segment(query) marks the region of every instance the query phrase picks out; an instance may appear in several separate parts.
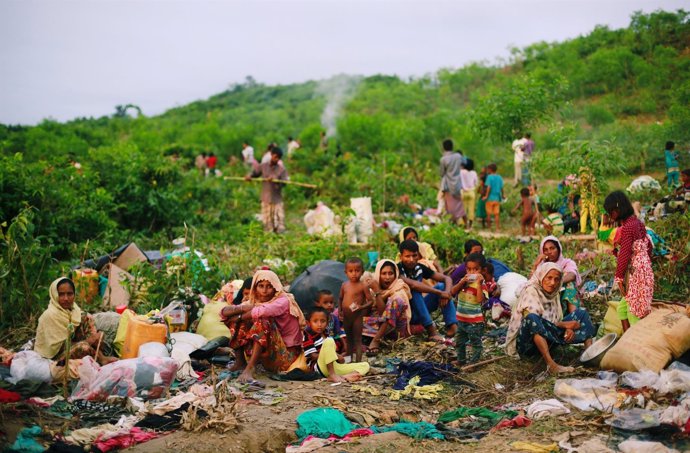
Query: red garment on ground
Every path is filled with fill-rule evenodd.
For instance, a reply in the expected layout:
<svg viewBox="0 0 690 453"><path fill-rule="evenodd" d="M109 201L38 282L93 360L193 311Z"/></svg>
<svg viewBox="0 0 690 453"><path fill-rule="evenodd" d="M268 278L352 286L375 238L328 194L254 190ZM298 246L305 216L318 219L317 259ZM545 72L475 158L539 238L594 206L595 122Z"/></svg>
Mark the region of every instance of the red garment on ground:
<svg viewBox="0 0 690 453"><path fill-rule="evenodd" d="M140 428L134 427L129 434L118 436L102 441L97 440L94 442L94 446L104 453L112 450L128 448L137 444L145 442L155 438L159 437L159 433L144 431Z"/></svg>
<svg viewBox="0 0 690 453"><path fill-rule="evenodd" d="M495 431L506 428L513 428L526 427L532 424L532 420L523 415L519 415L511 419L503 420L496 425L491 431Z"/></svg>
<svg viewBox="0 0 690 453"><path fill-rule="evenodd" d="M2 389L0 389L0 403L12 403L17 402L21 400L21 395L17 393L9 391Z"/></svg>

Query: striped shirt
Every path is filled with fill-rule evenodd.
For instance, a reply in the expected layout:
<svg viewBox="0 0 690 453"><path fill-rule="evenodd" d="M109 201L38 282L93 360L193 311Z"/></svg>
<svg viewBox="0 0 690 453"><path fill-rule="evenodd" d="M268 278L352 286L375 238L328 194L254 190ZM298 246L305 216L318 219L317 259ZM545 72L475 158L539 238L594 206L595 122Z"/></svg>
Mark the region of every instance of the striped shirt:
<svg viewBox="0 0 690 453"><path fill-rule="evenodd" d="M487 290L485 285L478 282L472 282L461 289L457 297L457 318L459 322L470 323L483 323L484 321L481 305L481 293Z"/></svg>
<svg viewBox="0 0 690 453"><path fill-rule="evenodd" d="M326 337L322 334L313 332L309 326L307 326L304 331L303 346L305 357L309 360L311 354L317 353L318 354L324 341Z"/></svg>
<svg viewBox="0 0 690 453"><path fill-rule="evenodd" d="M543 221L544 223L553 227L553 235L560 235L564 234L564 228L562 216L559 213L555 212L546 216L546 217Z"/></svg>

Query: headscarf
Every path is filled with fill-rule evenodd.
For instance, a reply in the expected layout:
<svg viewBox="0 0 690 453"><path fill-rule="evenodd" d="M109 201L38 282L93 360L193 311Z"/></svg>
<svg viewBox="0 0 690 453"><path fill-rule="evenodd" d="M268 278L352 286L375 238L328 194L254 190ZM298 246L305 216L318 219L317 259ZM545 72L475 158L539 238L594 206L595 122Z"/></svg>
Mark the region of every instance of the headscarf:
<svg viewBox="0 0 690 453"><path fill-rule="evenodd" d="M560 291L562 283L557 286L552 293L547 293L542 286L542 281L549 271L553 270L557 270L562 276L564 272L560 266L556 263L550 262L546 262L539 265L535 272L521 291L516 304L513 308L506 338L506 353L513 356L517 354L516 342L520 327L524 316L531 313L536 314L549 322L556 323L561 321L563 317L563 313L560 301Z"/></svg>
<svg viewBox="0 0 690 453"><path fill-rule="evenodd" d="M392 266L394 270L395 279L387 289L382 289L380 294L384 300L386 300L392 297L399 297L407 302L407 306L405 314L407 319L410 320L412 314L410 304L409 302L412 296L409 286L399 277L399 270L396 264L392 260L382 259L377 263L374 275L374 279L380 284L380 274L383 267L387 264Z"/></svg>
<svg viewBox="0 0 690 453"><path fill-rule="evenodd" d="M292 294L285 291L279 278L273 271L267 270L259 270L254 275L252 281L252 290L249 297L249 302L255 304L264 304L276 301L278 298L283 297L287 298L289 302L289 311L291 315L298 319L300 329L303 330L307 324L303 313ZM276 291L275 295L270 301L264 302L260 302L256 300L255 293L256 285L261 281L268 281Z"/></svg>
<svg viewBox="0 0 690 453"><path fill-rule="evenodd" d="M420 241L419 238L419 234L415 228L408 226L401 228L399 234L399 242L405 241L405 236L411 232L415 232L417 236L417 240L416 241L419 247L419 254L420 262L428 267L432 268L432 270L436 270L433 263L437 258L437 257L432 247L429 243ZM400 261L400 254L398 254L397 260Z"/></svg>
<svg viewBox="0 0 690 453"><path fill-rule="evenodd" d="M560 253L558 258L555 263L559 265L562 270L564 274L567 273L573 273L575 276L575 285L577 289L582 285L582 280L578 270L577 264L571 259L565 258L563 255L563 250L562 246L560 242L555 236L551 235L546 237L541 241L539 249L539 253L543 255L543 250L544 246L547 241L551 241L556 243Z"/></svg>
<svg viewBox="0 0 690 453"><path fill-rule="evenodd" d="M232 302L236 294L236 293L240 292L243 284L243 280L233 280L233 281L226 283L216 294L212 299L212 301L217 301Z"/></svg>
<svg viewBox="0 0 690 453"><path fill-rule="evenodd" d="M57 355L70 334L68 326L71 323L75 328L81 324L82 311L78 305L74 303L71 310L66 310L59 304L58 287L59 283L71 282L74 288L74 283L68 278L62 277L53 281L49 289L50 300L47 308L39 318L36 335L34 350L43 357L51 359Z"/></svg>

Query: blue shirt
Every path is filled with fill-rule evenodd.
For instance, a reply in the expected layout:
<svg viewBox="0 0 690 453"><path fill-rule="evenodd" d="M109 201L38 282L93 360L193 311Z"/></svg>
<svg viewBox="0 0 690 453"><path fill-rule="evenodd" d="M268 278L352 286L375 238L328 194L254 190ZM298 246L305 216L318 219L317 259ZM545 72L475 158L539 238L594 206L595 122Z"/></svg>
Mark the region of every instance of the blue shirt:
<svg viewBox="0 0 690 453"><path fill-rule="evenodd" d="M677 169L679 168L679 164L677 158L677 153L674 151L669 150L665 150L665 159L666 167L667 169L671 168L675 168Z"/></svg>
<svg viewBox="0 0 690 453"><path fill-rule="evenodd" d="M501 193L504 185L503 180L500 175L496 174L489 174L486 179L485 184L486 186L490 186L490 191L487 198L487 201L501 201L502 199Z"/></svg>

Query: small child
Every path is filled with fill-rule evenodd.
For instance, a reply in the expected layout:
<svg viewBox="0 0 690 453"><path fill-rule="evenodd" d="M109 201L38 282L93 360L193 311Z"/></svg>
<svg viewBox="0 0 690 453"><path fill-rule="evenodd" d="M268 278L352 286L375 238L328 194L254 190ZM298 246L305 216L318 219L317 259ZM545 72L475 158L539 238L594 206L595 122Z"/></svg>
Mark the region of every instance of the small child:
<svg viewBox="0 0 690 453"><path fill-rule="evenodd" d="M359 379L369 371L369 364L365 362L346 364L343 356L336 353L334 340L326 334L329 314L325 308L315 307L307 316L307 325L303 333L303 345L305 357L310 369L319 373L330 381L334 382L355 381Z"/></svg>
<svg viewBox="0 0 690 453"><path fill-rule="evenodd" d="M482 270L487 264L483 255L479 253L471 253L465 260L467 274L452 288L452 294L457 296L457 317L459 321L457 335L457 350L458 364L463 365L467 363L467 345L472 347L472 355L468 363L473 363L479 361L483 349L482 338L484 327L484 319L482 311L482 304L486 297L487 288Z"/></svg>
<svg viewBox="0 0 690 453"><path fill-rule="evenodd" d="M690 169L684 169L681 174L682 185L678 188L676 192L678 196L683 198L686 204L686 209L690 204Z"/></svg>
<svg viewBox="0 0 690 453"><path fill-rule="evenodd" d="M679 186L680 166L678 160L678 154L675 150L675 143L672 141L667 141L665 148L665 160L667 175L667 183L669 188L675 188Z"/></svg>
<svg viewBox="0 0 690 453"><path fill-rule="evenodd" d="M367 284L361 280L364 270L364 266L363 261L359 258L349 258L345 264L345 270L348 280L342 284L339 297L339 317L343 321L344 327L347 337L347 351L352 357L352 362L360 362L362 359L362 341L363 319L366 309L373 305L373 298Z"/></svg>
<svg viewBox="0 0 690 453"><path fill-rule="evenodd" d="M485 183L487 175L487 171L486 167L481 170L477 187L475 217L481 220L482 228L486 228L487 213L486 212L486 204L484 198L483 198L486 193L486 188Z"/></svg>
<svg viewBox="0 0 690 453"><path fill-rule="evenodd" d="M522 207L522 214L520 222L521 224L523 237L528 234L531 236L535 234L534 229L536 218L536 207L533 200L530 196L530 190L527 188L522 188L520 192L521 199L511 211L512 214L520 207Z"/></svg>
<svg viewBox="0 0 690 453"><path fill-rule="evenodd" d="M501 176L497 174L497 165L493 163L488 166L488 175L485 182L486 190L486 194L481 198L486 201L487 222L490 227L491 223L491 216L494 216L494 231L498 232L500 228L499 218L500 212L500 204L504 197L503 189L504 185L504 182Z"/></svg>
<svg viewBox="0 0 690 453"><path fill-rule="evenodd" d="M564 224L562 216L554 205L547 205L547 209L548 215L542 220L542 224L548 233L549 235L553 235L560 236L564 234Z"/></svg>
<svg viewBox="0 0 690 453"><path fill-rule="evenodd" d="M335 306L333 294L329 289L322 289L317 292L316 299L314 303L315 307L324 308L329 315L326 331L326 336L334 338L336 345L336 350L339 354L343 354L347 355L347 347L345 339L346 335L337 314L334 312Z"/></svg>

